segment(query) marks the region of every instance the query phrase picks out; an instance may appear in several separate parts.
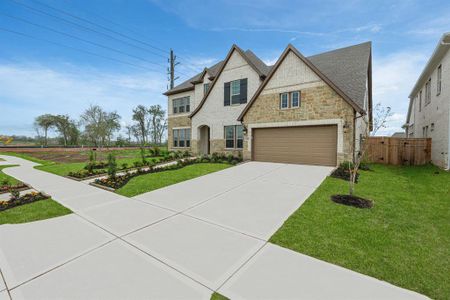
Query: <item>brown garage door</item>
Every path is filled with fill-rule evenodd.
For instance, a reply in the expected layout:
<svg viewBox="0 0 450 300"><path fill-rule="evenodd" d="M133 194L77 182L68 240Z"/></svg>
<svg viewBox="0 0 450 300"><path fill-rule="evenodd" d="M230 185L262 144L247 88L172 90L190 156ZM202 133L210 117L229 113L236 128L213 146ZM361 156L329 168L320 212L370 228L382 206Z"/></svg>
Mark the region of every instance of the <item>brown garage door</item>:
<svg viewBox="0 0 450 300"><path fill-rule="evenodd" d="M290 163L321 165L336 166L337 152L337 126L332 125L328 126L313 126L291 127L253 129L253 160L260 161Z"/></svg>

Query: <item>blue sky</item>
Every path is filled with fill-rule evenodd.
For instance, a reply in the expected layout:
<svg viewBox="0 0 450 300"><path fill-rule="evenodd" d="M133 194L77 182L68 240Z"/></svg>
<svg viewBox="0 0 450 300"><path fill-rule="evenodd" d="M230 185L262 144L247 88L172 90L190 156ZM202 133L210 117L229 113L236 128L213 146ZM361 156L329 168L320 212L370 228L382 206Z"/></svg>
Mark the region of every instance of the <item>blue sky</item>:
<svg viewBox="0 0 450 300"><path fill-rule="evenodd" d="M374 102L392 107L394 113L387 128L379 133L388 134L399 130L405 119L408 102L407 96L442 34L450 30L450 1L283 1L255 0L226 1L100 0L0 0L0 134L34 134L32 124L35 116L45 113L68 114L75 119L91 104L98 104L109 110L117 110L122 116L124 125L130 123L132 108L139 104L160 104L166 107L166 99L162 94L166 88L167 50L172 47L180 59L179 74L180 82L204 67L223 59L232 44L236 43L242 48L252 50L267 63L273 64L288 43L293 43L305 56L371 40L373 44L373 60ZM81 21L80 17L103 27Z"/></svg>

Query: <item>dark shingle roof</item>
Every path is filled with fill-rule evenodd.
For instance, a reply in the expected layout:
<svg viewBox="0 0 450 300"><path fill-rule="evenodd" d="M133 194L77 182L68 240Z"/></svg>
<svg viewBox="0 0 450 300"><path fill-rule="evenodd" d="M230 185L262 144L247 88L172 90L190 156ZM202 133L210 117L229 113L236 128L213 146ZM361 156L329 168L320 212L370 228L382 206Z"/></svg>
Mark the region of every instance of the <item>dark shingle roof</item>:
<svg viewBox="0 0 450 300"><path fill-rule="evenodd" d="M205 70L199 73L171 89L166 92L165 95L173 94L193 89L194 85L191 83L201 80L203 74ZM268 66L261 60L250 50L245 50L244 54L247 58L254 66L258 70L260 74L267 75L271 67ZM206 72L208 73L210 77L215 77L220 69L223 62L222 60L209 68L206 68Z"/></svg>
<svg viewBox="0 0 450 300"><path fill-rule="evenodd" d="M371 42L364 43L327 52L307 57L308 60L362 109L364 106L364 101L367 85L369 60L371 53ZM248 61L250 61L259 72L261 74L265 76L269 73L271 66L268 66L249 49L244 52ZM202 72L178 85L165 93L167 95L194 89L192 82L200 80L204 72ZM222 60L211 67L205 70L211 77L215 77L223 62Z"/></svg>
<svg viewBox="0 0 450 300"><path fill-rule="evenodd" d="M368 42L331 51L308 57L306 58L312 63L329 79L357 104L362 108L364 107L364 101L366 90L366 83L368 79L368 68L371 49L371 43Z"/></svg>

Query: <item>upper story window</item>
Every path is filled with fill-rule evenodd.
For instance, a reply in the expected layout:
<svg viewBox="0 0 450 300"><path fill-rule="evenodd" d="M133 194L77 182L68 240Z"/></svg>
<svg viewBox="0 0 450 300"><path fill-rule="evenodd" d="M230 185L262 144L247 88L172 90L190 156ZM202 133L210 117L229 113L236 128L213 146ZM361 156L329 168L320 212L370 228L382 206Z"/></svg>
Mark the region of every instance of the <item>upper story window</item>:
<svg viewBox="0 0 450 300"><path fill-rule="evenodd" d="M300 105L300 92L298 91L293 91L295 92L291 92L291 107L299 107Z"/></svg>
<svg viewBox="0 0 450 300"><path fill-rule="evenodd" d="M208 91L210 86L210 83L206 83L202 85L204 86L203 87L204 94L205 96Z"/></svg>
<svg viewBox="0 0 450 300"><path fill-rule="evenodd" d="M299 91L292 91L294 92L286 93L281 93L280 96L280 109L296 108L300 107L301 97L301 92Z"/></svg>
<svg viewBox="0 0 450 300"><path fill-rule="evenodd" d="M245 79L236 80L229 82L225 82L224 85L224 106L236 105L241 104L247 103L247 78L243 78Z"/></svg>
<svg viewBox="0 0 450 300"><path fill-rule="evenodd" d="M289 94L287 93L284 93L280 94L280 108L283 109L287 109L289 106Z"/></svg>
<svg viewBox="0 0 450 300"><path fill-rule="evenodd" d="M185 97L173 99L173 114L183 113L188 112L190 112L190 97L188 96L186 97Z"/></svg>
<svg viewBox="0 0 450 300"><path fill-rule="evenodd" d="M420 90L419 95L419 112L421 112L422 106L422 90Z"/></svg>
<svg viewBox="0 0 450 300"><path fill-rule="evenodd" d="M439 65L437 71L437 95L440 95L442 88L442 65Z"/></svg>
<svg viewBox="0 0 450 300"><path fill-rule="evenodd" d="M425 105L428 105L431 101L431 77L427 82L425 86Z"/></svg>

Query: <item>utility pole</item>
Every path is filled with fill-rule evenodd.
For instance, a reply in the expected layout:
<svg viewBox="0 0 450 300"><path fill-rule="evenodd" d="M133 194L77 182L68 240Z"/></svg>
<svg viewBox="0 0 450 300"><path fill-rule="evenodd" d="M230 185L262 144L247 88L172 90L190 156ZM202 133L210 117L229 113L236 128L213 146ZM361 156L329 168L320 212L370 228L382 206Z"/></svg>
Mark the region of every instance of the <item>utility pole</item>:
<svg viewBox="0 0 450 300"><path fill-rule="evenodd" d="M174 82L180 77L175 77L175 65L176 67L179 63L180 62L176 62L176 57L174 54L173 49L170 49L170 56L168 62L169 62L168 75L168 79L170 88L171 90L174 86Z"/></svg>

